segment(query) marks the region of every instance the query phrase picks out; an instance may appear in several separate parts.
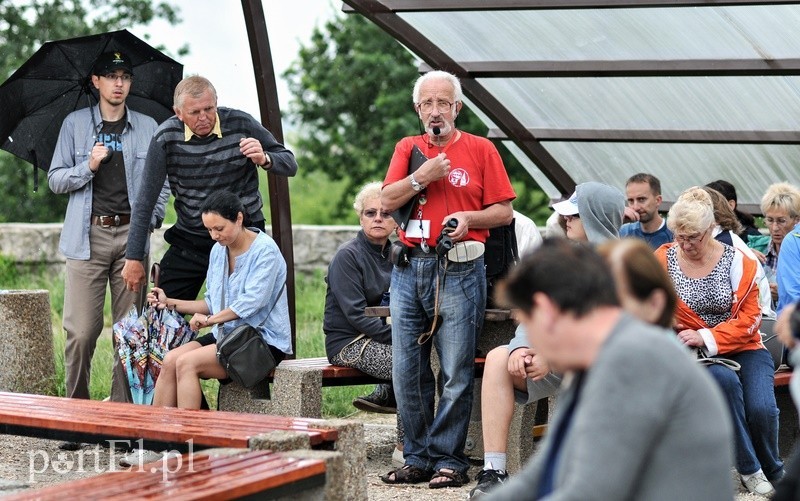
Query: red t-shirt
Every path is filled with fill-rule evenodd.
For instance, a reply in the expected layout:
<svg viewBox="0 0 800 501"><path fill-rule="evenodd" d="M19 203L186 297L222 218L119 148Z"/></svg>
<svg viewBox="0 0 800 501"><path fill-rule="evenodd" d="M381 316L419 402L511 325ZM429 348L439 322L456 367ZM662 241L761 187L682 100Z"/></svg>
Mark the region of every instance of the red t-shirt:
<svg viewBox="0 0 800 501"><path fill-rule="evenodd" d="M442 223L445 217L455 212L481 210L495 203L513 200L516 196L496 147L487 139L461 131L460 137L447 145L442 150L451 161L449 176L430 183L425 190L427 202L423 205L416 204L412 213L411 219L417 219L421 209L423 220L430 220L430 233L427 244L434 247L443 227ZM408 177L408 162L414 144L430 159L440 153L440 147L429 143L427 134L403 138L397 144L383 186L388 185ZM489 233L488 229L476 229L470 228L465 240L485 241ZM400 238L407 244L418 244L421 238L406 239L405 232L400 231Z"/></svg>

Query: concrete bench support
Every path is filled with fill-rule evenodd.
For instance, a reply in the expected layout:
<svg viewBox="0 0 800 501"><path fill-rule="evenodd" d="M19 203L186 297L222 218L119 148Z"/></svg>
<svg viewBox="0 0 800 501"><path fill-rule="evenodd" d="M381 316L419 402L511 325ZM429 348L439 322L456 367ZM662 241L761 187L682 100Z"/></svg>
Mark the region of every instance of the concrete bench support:
<svg viewBox="0 0 800 501"><path fill-rule="evenodd" d="M55 375L55 365L53 353L53 335L51 326L49 293L45 290L0 290L0 391L8 391L21 393L52 394L54 389Z"/></svg>

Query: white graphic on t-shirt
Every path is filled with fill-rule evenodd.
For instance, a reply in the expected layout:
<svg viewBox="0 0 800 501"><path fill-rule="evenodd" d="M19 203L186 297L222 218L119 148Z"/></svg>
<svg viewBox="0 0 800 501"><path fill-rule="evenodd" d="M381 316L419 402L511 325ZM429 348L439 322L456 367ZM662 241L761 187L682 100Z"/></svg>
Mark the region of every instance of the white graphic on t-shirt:
<svg viewBox="0 0 800 501"><path fill-rule="evenodd" d="M467 171L461 168L456 168L449 173L448 179L451 184L456 187L466 187L469 183L469 175Z"/></svg>

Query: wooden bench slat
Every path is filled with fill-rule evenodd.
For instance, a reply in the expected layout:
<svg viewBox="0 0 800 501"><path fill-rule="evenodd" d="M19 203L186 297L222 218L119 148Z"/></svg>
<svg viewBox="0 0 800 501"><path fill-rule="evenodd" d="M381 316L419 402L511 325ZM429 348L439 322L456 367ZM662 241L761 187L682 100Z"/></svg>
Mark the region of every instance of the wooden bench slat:
<svg viewBox="0 0 800 501"><path fill-rule="evenodd" d="M324 421L313 419L236 413L220 411L216 412L136 405L130 404L0 392L0 425L21 427L25 429L42 429L91 434L174 443L186 442L191 439L196 446L248 447L250 437L270 431L294 431L307 434L313 446L338 439L338 431L324 427Z"/></svg>
<svg viewBox="0 0 800 501"><path fill-rule="evenodd" d="M512 320L511 310L505 309L485 309L484 321L489 322L501 322L503 321ZM390 317L390 306L373 306L365 308L365 316L372 317Z"/></svg>
<svg viewBox="0 0 800 501"><path fill-rule="evenodd" d="M125 471L112 472L49 487L20 493L8 497L9 501L30 499L58 500L70 497L97 499L129 498L144 499L193 499L234 499L263 492L302 481L324 476L326 468L323 460L293 458L269 451L255 451L237 455L212 457L207 455L172 457L164 463L160 461Z"/></svg>

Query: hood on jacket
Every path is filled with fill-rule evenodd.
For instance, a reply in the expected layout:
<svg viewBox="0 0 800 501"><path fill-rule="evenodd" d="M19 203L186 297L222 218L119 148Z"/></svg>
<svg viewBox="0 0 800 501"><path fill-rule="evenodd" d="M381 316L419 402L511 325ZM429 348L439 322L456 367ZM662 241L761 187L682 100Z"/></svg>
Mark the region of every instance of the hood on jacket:
<svg viewBox="0 0 800 501"><path fill-rule="evenodd" d="M560 214L565 216L579 214L585 232L590 243L599 244L607 240L619 238L619 229L622 224L625 205L625 195L617 188L597 182L586 182L576 186L575 193L567 200L554 204L553 209Z"/></svg>

